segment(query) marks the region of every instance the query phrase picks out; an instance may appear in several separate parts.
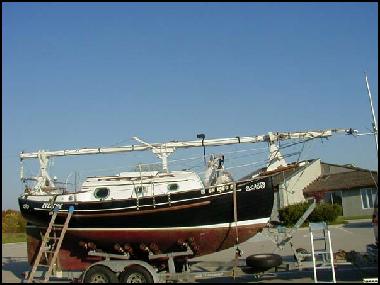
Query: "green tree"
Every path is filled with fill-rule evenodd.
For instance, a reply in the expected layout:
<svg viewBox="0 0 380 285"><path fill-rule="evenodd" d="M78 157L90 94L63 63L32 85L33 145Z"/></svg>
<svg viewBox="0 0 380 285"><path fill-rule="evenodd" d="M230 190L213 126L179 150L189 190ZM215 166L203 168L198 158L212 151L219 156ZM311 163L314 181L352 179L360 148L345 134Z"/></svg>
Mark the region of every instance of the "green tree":
<svg viewBox="0 0 380 285"><path fill-rule="evenodd" d="M26 222L19 211L12 210L8 209L9 210L2 211L2 232L5 233L16 233L25 232Z"/></svg>
<svg viewBox="0 0 380 285"><path fill-rule="evenodd" d="M342 206L335 204L321 203L316 205L316 207L314 210L306 220L305 223L314 222L318 222L325 221L330 223L336 220L336 219L340 214L342 210ZM281 221L287 226L293 226L298 220L302 216L309 206L308 202L303 202L288 206L284 208L279 210L279 216Z"/></svg>

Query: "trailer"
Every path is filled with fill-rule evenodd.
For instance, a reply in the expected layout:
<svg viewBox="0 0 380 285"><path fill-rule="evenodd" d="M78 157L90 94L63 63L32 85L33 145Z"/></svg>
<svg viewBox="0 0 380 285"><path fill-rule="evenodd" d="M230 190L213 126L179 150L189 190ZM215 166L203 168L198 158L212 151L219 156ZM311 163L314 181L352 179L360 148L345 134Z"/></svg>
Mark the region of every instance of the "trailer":
<svg viewBox="0 0 380 285"><path fill-rule="evenodd" d="M255 278L272 268L276 271L282 263L282 259L280 255L274 254L258 254L249 256L245 259L239 258L240 251L237 247L235 259L230 262L205 262L189 261L189 257L193 257L193 252L188 245L187 250L179 252L173 252L162 254L157 254L149 253L148 260L131 259L130 254L116 254L94 250L88 252L88 255L105 258L102 260L94 263L89 266L83 271L66 271L54 270L48 281L49 282L102 283L155 283L178 282L194 282L198 279L225 277L235 278L243 275L250 274ZM35 270L35 277L31 282L42 281L46 273L46 270ZM23 283L28 282L28 277L31 272L25 272Z"/></svg>

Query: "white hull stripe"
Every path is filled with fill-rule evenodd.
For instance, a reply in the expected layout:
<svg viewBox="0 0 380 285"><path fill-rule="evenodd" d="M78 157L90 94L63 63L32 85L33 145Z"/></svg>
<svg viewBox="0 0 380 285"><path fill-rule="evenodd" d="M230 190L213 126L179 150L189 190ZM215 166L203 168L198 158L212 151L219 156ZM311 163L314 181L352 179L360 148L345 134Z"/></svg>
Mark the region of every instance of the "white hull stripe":
<svg viewBox="0 0 380 285"><path fill-rule="evenodd" d="M223 228L227 228L234 227L236 223L223 223L212 225L207 225L188 227L175 227L153 228L68 228L67 231L169 231L199 229L208 229ZM267 224L270 218L267 218L263 218L251 220L241 221L237 222L238 226L248 226L258 224ZM33 225L29 225L26 227L33 228L47 228Z"/></svg>

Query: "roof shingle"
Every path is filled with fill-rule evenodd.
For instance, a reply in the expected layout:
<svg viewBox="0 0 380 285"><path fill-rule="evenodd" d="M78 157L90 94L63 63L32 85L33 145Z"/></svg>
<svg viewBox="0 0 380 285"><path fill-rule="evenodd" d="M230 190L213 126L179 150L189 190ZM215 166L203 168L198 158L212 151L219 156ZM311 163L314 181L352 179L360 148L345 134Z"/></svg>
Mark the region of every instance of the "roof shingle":
<svg viewBox="0 0 380 285"><path fill-rule="evenodd" d="M314 192L329 191L342 190L346 190L358 188L373 187L377 187L378 179L377 172L363 171L348 171L350 172L345 172L327 175L323 175L316 180L305 188L303 192L306 194Z"/></svg>

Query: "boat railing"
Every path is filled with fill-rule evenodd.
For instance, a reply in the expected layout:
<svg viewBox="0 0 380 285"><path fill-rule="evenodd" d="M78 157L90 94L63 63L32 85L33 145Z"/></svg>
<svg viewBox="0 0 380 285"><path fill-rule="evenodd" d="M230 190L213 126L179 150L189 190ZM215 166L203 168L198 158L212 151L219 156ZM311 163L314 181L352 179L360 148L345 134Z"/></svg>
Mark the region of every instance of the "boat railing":
<svg viewBox="0 0 380 285"><path fill-rule="evenodd" d="M236 182L232 181L231 182L215 185L207 187L204 187L196 189L178 191L181 192L198 191L205 195L206 191L206 189L209 194L216 192L221 193L225 191L229 191L233 189ZM170 207L172 204L172 200L171 196L174 192L169 192L163 193L156 195L155 191L156 185L157 183L151 181L149 185L151 187L148 191L148 197L152 197L152 204L153 208L156 208L156 196L167 196L168 202ZM135 195L136 203L136 207L138 211L140 207L140 199L145 196L143 194L136 191L137 186L138 188L142 184L136 181L137 182L132 182L133 188L134 189L132 193L136 194ZM132 194L131 198L133 198L133 194Z"/></svg>
<svg viewBox="0 0 380 285"><path fill-rule="evenodd" d="M40 191L38 195L41 196L47 195L46 196L66 194L68 193L66 188L64 187L60 187L44 186L46 187L41 187ZM27 194L32 194L36 193L36 190L32 188L28 187L23 191ZM45 194L41 195L41 192Z"/></svg>
<svg viewBox="0 0 380 285"><path fill-rule="evenodd" d="M155 198L154 185L155 185L153 181L151 183L152 194L152 198L153 208L156 208L155 202Z"/></svg>

